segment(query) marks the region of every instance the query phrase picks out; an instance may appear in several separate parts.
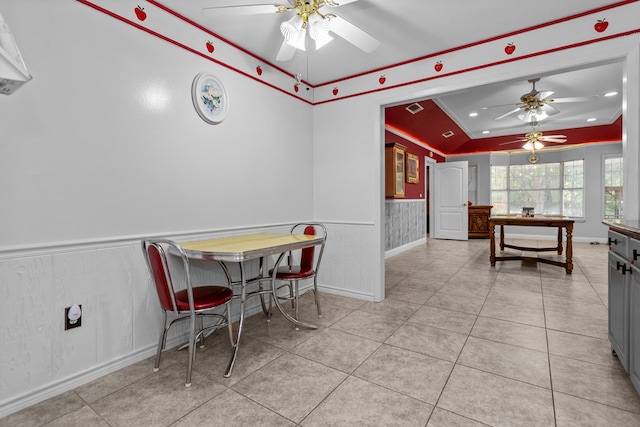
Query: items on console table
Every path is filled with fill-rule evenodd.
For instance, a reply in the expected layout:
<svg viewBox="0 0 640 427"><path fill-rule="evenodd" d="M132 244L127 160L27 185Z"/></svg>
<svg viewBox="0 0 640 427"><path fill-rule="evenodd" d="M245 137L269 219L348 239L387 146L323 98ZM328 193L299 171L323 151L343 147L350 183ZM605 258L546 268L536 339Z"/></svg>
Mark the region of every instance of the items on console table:
<svg viewBox="0 0 640 427"><path fill-rule="evenodd" d="M636 390L640 394L640 264L640 221L614 220L610 221L606 220L602 222L609 227L608 236L609 253L608 258L608 334L612 349L617 356L625 370L629 373L631 381Z"/></svg>
<svg viewBox="0 0 640 427"><path fill-rule="evenodd" d="M468 205L468 238L489 238L489 226L488 221L491 214L492 205Z"/></svg>
<svg viewBox="0 0 640 427"><path fill-rule="evenodd" d="M573 269L572 256L572 237L574 220L567 217L559 216L536 215L532 216L510 215L497 215L489 218L490 256L490 260L491 266L495 266L495 261L520 260L525 260L559 266L565 268L567 274L571 274ZM504 226L525 226L558 228L557 247L540 248L522 247L504 243ZM514 255L510 256L495 256L495 225L500 226L500 250L504 251L504 247L525 251L543 252L544 251L557 251L557 255L562 255L563 248L562 237L562 229L566 229L566 250L564 262L540 257L518 256Z"/></svg>

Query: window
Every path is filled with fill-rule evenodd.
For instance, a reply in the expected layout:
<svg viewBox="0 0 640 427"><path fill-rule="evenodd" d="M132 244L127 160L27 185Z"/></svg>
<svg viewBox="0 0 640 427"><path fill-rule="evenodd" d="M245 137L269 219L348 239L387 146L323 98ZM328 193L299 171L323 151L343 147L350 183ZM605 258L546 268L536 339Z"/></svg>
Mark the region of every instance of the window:
<svg viewBox="0 0 640 427"><path fill-rule="evenodd" d="M584 183L583 160L576 160L562 163L564 172L563 176L564 180L562 194L562 215L572 217L583 217L583 208L584 204L583 197L584 193L583 189Z"/></svg>
<svg viewBox="0 0 640 427"><path fill-rule="evenodd" d="M604 159L604 219L618 219L623 218L623 161L622 157L608 157Z"/></svg>
<svg viewBox="0 0 640 427"><path fill-rule="evenodd" d="M558 163L495 166L491 166L491 202L495 213L504 214L508 213L512 214L521 213L523 207L534 207L535 213L554 214L575 217L583 217L584 203L584 186L583 159Z"/></svg>

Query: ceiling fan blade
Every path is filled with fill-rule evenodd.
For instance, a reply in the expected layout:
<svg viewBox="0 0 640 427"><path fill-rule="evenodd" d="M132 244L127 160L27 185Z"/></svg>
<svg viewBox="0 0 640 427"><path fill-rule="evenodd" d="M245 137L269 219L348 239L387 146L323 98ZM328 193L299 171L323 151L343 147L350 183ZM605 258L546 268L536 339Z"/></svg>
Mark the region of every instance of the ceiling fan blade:
<svg viewBox="0 0 640 427"><path fill-rule="evenodd" d="M287 43L284 39L276 57L277 62L278 61L286 61L291 60L294 56L296 52L297 48Z"/></svg>
<svg viewBox="0 0 640 427"><path fill-rule="evenodd" d="M523 143L527 141L525 140L517 140L515 141L511 141L498 144L501 145L506 145L518 143Z"/></svg>
<svg viewBox="0 0 640 427"><path fill-rule="evenodd" d="M546 99L550 97L555 92L551 91L541 91L537 93L537 98L542 101L546 101Z"/></svg>
<svg viewBox="0 0 640 427"><path fill-rule="evenodd" d="M506 113L495 118L494 120L499 120L522 110L520 109L522 108L518 107Z"/></svg>
<svg viewBox="0 0 640 427"><path fill-rule="evenodd" d="M358 1L359 0L335 0L335 6L340 6ZM325 5L332 7L330 6L334 6L334 4L328 3Z"/></svg>
<svg viewBox="0 0 640 427"><path fill-rule="evenodd" d="M486 106L481 108L483 110L495 108L500 108L504 107L517 106L520 108L521 108L520 104L509 103L509 104L494 105L490 106Z"/></svg>
<svg viewBox="0 0 640 427"><path fill-rule="evenodd" d="M564 135L543 135L542 138L561 138L565 139L568 137Z"/></svg>
<svg viewBox="0 0 640 427"><path fill-rule="evenodd" d="M550 138L544 137L537 139L542 142L562 143L564 143L568 141L565 139Z"/></svg>
<svg viewBox="0 0 640 427"><path fill-rule="evenodd" d="M595 101L600 99L600 96L596 95L591 95L593 96L572 97L560 98L551 99L544 101L547 102L559 103L570 102L578 102Z"/></svg>
<svg viewBox="0 0 640 427"><path fill-rule="evenodd" d="M248 15L259 14L278 13L278 5L272 3L272 4L242 5L217 6L213 7L207 7L202 9L202 13L218 16L225 17L243 16ZM289 7L288 5L284 7Z"/></svg>
<svg viewBox="0 0 640 427"><path fill-rule="evenodd" d="M370 53L379 47L381 41L379 41L361 29L344 19L339 17L332 17L329 23L330 30L334 33L365 52Z"/></svg>

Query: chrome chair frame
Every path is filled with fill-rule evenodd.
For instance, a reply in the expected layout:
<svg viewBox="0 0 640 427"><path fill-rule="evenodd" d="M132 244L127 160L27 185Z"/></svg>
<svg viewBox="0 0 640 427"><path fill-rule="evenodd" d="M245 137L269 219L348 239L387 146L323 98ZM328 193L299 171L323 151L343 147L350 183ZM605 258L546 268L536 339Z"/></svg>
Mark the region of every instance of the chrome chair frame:
<svg viewBox="0 0 640 427"><path fill-rule="evenodd" d="M199 339L201 348L204 348L204 339L222 327L227 326L231 345L234 346L232 322L230 321L233 292L230 285L226 286L218 285L203 285L208 286L226 287L230 290L230 297L224 303L202 309L195 309L193 290L191 279L189 259L179 244L167 239L143 239L141 243L144 258L157 292L158 288L155 276L154 269L150 260L149 249L153 247L158 251L162 272L155 272L163 275L168 288L168 293L170 298L169 307L162 307L162 300L160 304L163 312L163 324L157 351L154 368L154 373L159 370L161 355L166 345L166 338L169 330L175 323L190 319L189 341L178 349L188 348L188 362L185 386L190 388L192 373L192 369L195 358L195 344ZM174 285L165 248L174 255L180 258L184 272L184 287L177 291ZM182 290L186 290L189 304L189 310L179 310L175 294ZM205 327L203 322L204 318L216 318L218 322ZM228 270L224 264L220 263L229 284L231 280ZM172 311L176 317L167 324L167 311ZM221 313L213 313L212 310L217 309L223 305L225 310ZM196 318L198 322L198 330L196 333Z"/></svg>
<svg viewBox="0 0 640 427"><path fill-rule="evenodd" d="M294 279L279 278L280 273L288 268L290 272L295 266L293 262L294 256L292 252L288 252L288 261L286 266L280 268L276 271L271 271L269 275L274 276L276 281L287 282L277 287L278 290L286 287L289 291L289 297L278 297L282 300L291 300L292 308L294 312L294 319L298 320L299 281L313 279L313 285L314 301L317 308L318 317L322 317L321 307L319 297L317 278L319 269L321 263L327 236L326 228L322 223L308 222L300 222L291 227L290 234L296 234L301 228L303 231L308 227L313 227L317 236L320 229L324 238L316 259L315 256L315 247L305 248L301 250L301 259L304 251L313 251L314 259L312 259L312 273L305 277ZM270 317L271 311L270 304L268 310ZM296 324L296 330L300 328ZM265 309L263 304L263 310Z"/></svg>

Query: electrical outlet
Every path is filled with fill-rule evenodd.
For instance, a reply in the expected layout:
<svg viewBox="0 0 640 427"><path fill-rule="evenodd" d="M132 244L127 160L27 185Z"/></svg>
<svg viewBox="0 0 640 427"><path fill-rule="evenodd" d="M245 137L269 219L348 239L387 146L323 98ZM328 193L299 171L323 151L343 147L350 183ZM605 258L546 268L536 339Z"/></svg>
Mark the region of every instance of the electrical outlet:
<svg viewBox="0 0 640 427"><path fill-rule="evenodd" d="M82 312L82 306L77 304L73 304L72 306L65 308L65 330L76 328L81 326Z"/></svg>

